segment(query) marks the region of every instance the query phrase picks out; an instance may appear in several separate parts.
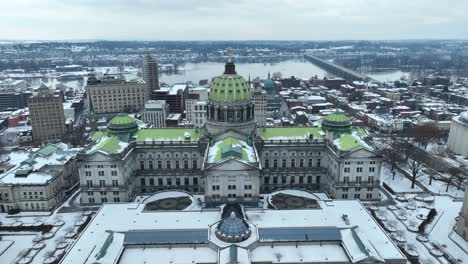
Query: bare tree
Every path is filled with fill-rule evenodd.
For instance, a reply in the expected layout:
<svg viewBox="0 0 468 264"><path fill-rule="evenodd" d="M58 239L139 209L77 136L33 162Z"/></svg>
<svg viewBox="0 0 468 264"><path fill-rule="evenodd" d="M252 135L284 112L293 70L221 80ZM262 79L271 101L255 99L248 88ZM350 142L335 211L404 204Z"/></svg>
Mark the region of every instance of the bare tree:
<svg viewBox="0 0 468 264"><path fill-rule="evenodd" d="M408 166L410 170L411 176L411 188L414 189L415 183L417 179L421 174L422 164L420 161L413 159L412 159L408 162Z"/></svg>
<svg viewBox="0 0 468 264"><path fill-rule="evenodd" d="M440 139L442 135L441 131L436 127L434 126L417 126L412 128L408 130L408 135L413 138L414 142L419 144L419 146L423 146L426 150L429 143L434 142Z"/></svg>
<svg viewBox="0 0 468 264"><path fill-rule="evenodd" d="M280 72L273 72L272 77L273 80L277 80L282 78L282 73Z"/></svg>
<svg viewBox="0 0 468 264"><path fill-rule="evenodd" d="M392 174L392 180L394 180L398 167L398 162L401 161L401 151L400 144L397 138L398 137L392 136L390 139L384 142L381 148L380 154L384 157L384 163L389 169Z"/></svg>
<svg viewBox="0 0 468 264"><path fill-rule="evenodd" d="M461 189L461 185L466 181L467 177L460 168L452 167L454 168L450 168L448 173L449 173L450 176L448 180L447 179L446 191L447 193L450 185L451 183L456 184L457 188L457 190L460 190Z"/></svg>

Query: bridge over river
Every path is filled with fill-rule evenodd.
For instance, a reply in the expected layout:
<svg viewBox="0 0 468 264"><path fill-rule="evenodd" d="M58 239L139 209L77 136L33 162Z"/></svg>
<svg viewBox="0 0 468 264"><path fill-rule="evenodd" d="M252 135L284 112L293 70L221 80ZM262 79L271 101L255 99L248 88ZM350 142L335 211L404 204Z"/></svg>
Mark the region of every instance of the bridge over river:
<svg viewBox="0 0 468 264"><path fill-rule="evenodd" d="M328 72L333 75L340 77L349 81L363 81L368 82L372 81L374 82L378 82L370 77L355 71L336 64L318 57L313 55L304 55L305 59Z"/></svg>

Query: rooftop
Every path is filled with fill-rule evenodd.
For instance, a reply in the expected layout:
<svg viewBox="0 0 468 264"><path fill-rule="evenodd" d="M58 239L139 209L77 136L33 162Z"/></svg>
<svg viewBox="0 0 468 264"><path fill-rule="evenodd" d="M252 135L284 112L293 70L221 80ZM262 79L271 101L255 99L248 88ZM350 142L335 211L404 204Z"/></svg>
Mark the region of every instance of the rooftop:
<svg viewBox="0 0 468 264"><path fill-rule="evenodd" d="M183 128L151 128L147 129L140 129L136 134L136 142L153 141L198 141L201 135L200 136L201 131L199 129Z"/></svg>
<svg viewBox="0 0 468 264"><path fill-rule="evenodd" d="M233 137L229 137L217 142L212 146L210 146L208 154L208 162L212 163L220 161L225 159L229 157L235 157L249 162L253 162L257 161L255 153L254 148L243 141Z"/></svg>
<svg viewBox="0 0 468 264"><path fill-rule="evenodd" d="M300 263L337 262L382 261L398 263L406 263L406 259L358 200L328 200L319 202L321 209L281 210L274 210L255 208L244 208L250 226L255 229L248 240L236 243L238 262L243 263L267 262L272 263ZM188 211L154 211L142 213L145 204L130 203L124 204L104 204L64 258L61 263L113 263L120 258L119 263L142 263L146 260L158 259L159 263L219 263L220 251L234 244L217 240L211 225L216 226L221 216L220 208ZM168 236L166 231L172 231L175 236ZM207 239L212 242L212 247L205 243ZM124 241L131 242L130 246L125 246ZM250 247L254 241L258 241L255 247ZM347 215L347 221L343 220L343 215ZM157 247L147 246L156 243ZM236 250L228 250L235 254ZM193 233L194 237L189 236Z"/></svg>
<svg viewBox="0 0 468 264"><path fill-rule="evenodd" d="M311 134L314 139L321 139L323 134L321 128L317 127L282 127L280 128L263 128L259 129L259 134L262 139L267 140L277 140L284 139L282 140L295 139L308 139Z"/></svg>
<svg viewBox="0 0 468 264"><path fill-rule="evenodd" d="M49 144L42 148L38 149L33 149L29 151L25 151L21 150L10 153L9 158L7 162L13 166L11 169L0 175L0 184L45 184L49 180L55 177L62 170L62 166L75 157L81 149L76 148L74 149L68 148L67 144L60 143L55 144Z"/></svg>

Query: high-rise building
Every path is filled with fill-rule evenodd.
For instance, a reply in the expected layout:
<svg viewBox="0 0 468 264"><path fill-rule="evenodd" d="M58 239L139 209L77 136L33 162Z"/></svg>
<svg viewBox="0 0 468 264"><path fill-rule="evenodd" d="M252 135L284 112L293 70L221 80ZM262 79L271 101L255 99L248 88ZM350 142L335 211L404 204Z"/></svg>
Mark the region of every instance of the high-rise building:
<svg viewBox="0 0 468 264"><path fill-rule="evenodd" d="M26 81L22 80L16 80L8 79L6 80L0 81L0 111L8 110L13 109L20 109L26 107L26 99L30 94L26 90Z"/></svg>
<svg viewBox="0 0 468 264"><path fill-rule="evenodd" d="M158 65L157 61L148 54L144 57L143 62L143 71L142 69L143 77L144 82L145 81L146 85L148 98L151 98L151 94L156 90L159 90L159 82L158 69Z"/></svg>
<svg viewBox="0 0 468 264"><path fill-rule="evenodd" d="M142 113L142 121L151 125L152 127L157 128L161 128L165 127L166 118L168 117L169 113L169 105L163 100L150 100L145 103L145 108L143 112Z"/></svg>
<svg viewBox="0 0 468 264"><path fill-rule="evenodd" d="M54 90L50 90L46 85L42 84L37 90L33 92L33 96L28 99L28 103L33 134L33 140L34 144L39 145L48 142L57 142L62 140L65 133L65 121L62 95Z"/></svg>
<svg viewBox="0 0 468 264"><path fill-rule="evenodd" d="M262 86L258 86L254 88L253 93L252 100L254 104L254 113L255 121L258 127L265 127L266 125L267 103L267 93L260 87Z"/></svg>

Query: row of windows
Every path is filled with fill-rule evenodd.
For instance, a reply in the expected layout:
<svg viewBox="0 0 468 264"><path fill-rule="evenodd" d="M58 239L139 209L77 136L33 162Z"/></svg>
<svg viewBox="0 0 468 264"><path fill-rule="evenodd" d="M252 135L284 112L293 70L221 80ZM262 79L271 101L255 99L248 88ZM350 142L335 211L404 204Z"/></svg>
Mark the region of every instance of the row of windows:
<svg viewBox="0 0 468 264"><path fill-rule="evenodd" d="M373 198L373 194L372 193L368 193L367 195L366 193L366 197L367 199L371 199ZM358 193L356 194L354 194L354 198L356 199L360 199L360 194ZM342 198L344 199L348 199L348 194L342 194Z"/></svg>
<svg viewBox="0 0 468 264"><path fill-rule="evenodd" d="M104 180L99 180L99 185L97 186L102 187L106 187L106 180L102 179ZM94 185L93 180L87 180L86 183L87 187L93 187ZM119 185L119 184L118 180L112 180L112 187L118 187Z"/></svg>
<svg viewBox="0 0 468 264"><path fill-rule="evenodd" d="M290 168L294 168L297 166L301 168L304 168L307 164L307 167L313 167L314 165L313 159L308 159L308 161L306 164L304 159L299 159L299 161L297 165L296 163L296 159L290 159L289 164L288 165L287 159L282 159L281 162L281 168L285 168L289 166ZM274 159L272 164L272 168L278 168L279 166L279 161L276 159ZM264 163L264 167L266 168L270 168L270 160L265 158ZM321 167L321 159L317 159L315 165L317 167Z"/></svg>
<svg viewBox="0 0 468 264"><path fill-rule="evenodd" d="M102 196L106 196L107 194L107 192L106 191L102 191L98 193ZM90 191L88 191L87 194L89 196L93 196L94 194L94 192ZM113 193L112 191L113 195L118 195L121 193L118 191L113 191Z"/></svg>
<svg viewBox="0 0 468 264"><path fill-rule="evenodd" d="M172 169L170 168L180 169L181 165L179 160L174 160L176 161L167 160L164 164L163 161L159 160L156 161L156 165L151 159L150 161L146 162L142 160L140 162L140 168L141 170L148 169L156 169L154 168L163 169ZM189 160L183 160L183 168L185 169L189 169ZM198 168L198 164L197 160L193 160L192 162L192 166L193 170Z"/></svg>
<svg viewBox="0 0 468 264"><path fill-rule="evenodd" d="M85 168L89 168L96 167L101 169L107 167L113 168L117 168L118 167L114 164L108 165L101 164L93 165L88 164L84 165Z"/></svg>
<svg viewBox="0 0 468 264"><path fill-rule="evenodd" d="M213 191L219 191L220 189L220 185L213 185L212 188ZM236 190L236 185L228 185L228 190ZM244 190L252 190L252 185L244 185Z"/></svg>
<svg viewBox="0 0 468 264"><path fill-rule="evenodd" d="M362 176L357 176L353 179L355 179L355 183L362 183ZM344 178L343 176L343 183L348 183L350 182L350 178L349 176L345 176ZM369 176L367 179L367 183L373 183L374 181L374 176Z"/></svg>
<svg viewBox="0 0 468 264"><path fill-rule="evenodd" d="M101 197L100 201L102 202L100 203L104 203L108 202L108 201L107 197ZM93 198L88 198L88 202L91 203L95 203L95 199ZM113 200L115 202L120 202L120 198L118 197L114 197Z"/></svg>
<svg viewBox="0 0 468 264"><path fill-rule="evenodd" d="M35 209L45 209L45 203L25 203L25 208L28 209L34 210Z"/></svg>
<svg viewBox="0 0 468 264"><path fill-rule="evenodd" d="M37 199L38 197L39 199L39 195L42 199L43 195L43 192L42 191L38 192L36 190L33 194L33 192L23 192L23 198L26 198L33 199L33 197ZM4 197L6 198L9 196L7 195L9 194L5 193L6 196Z"/></svg>
<svg viewBox="0 0 468 264"><path fill-rule="evenodd" d="M221 197L221 195L220 194L216 194L212 195L212 197L214 200L219 200ZM233 199L237 198L237 195L234 193L230 193L226 196L229 196L227 197ZM245 195L244 193L244 198L252 198L252 194L250 193L246 193Z"/></svg>
<svg viewBox="0 0 468 264"><path fill-rule="evenodd" d="M357 192L360 192L361 191L361 187L356 187L353 189ZM350 189L347 187L343 187L342 190L344 192L346 192ZM368 187L367 190L369 192L371 192L375 189L372 187Z"/></svg>
<svg viewBox="0 0 468 264"><path fill-rule="evenodd" d="M187 177L183 178L176 177L174 178L166 178L164 184L164 179L162 178L148 178L148 180L145 178L140 178L140 185L143 186L149 185L150 186L166 186L175 184L177 186L182 185L182 181L184 185L198 185L199 183L198 178L192 178L192 181L189 180L191 179Z"/></svg>
<svg viewBox="0 0 468 264"><path fill-rule="evenodd" d="M357 173L361 173L363 172L363 168L361 167L357 167L356 170ZM350 173L350 169L349 167L345 167L344 169L344 173ZM369 167L369 172L375 172L375 167Z"/></svg>
<svg viewBox="0 0 468 264"><path fill-rule="evenodd" d="M307 178L304 176L290 176L289 179L289 184L297 184L295 183L301 184L308 183L312 184L313 182L313 176L307 176ZM277 184L281 183L282 184L286 184L288 183L287 178L289 177L284 176L280 177L276 176L272 177L264 177L264 184ZM316 176L316 179L315 184L320 184L321 180L321 176Z"/></svg>
<svg viewBox="0 0 468 264"><path fill-rule="evenodd" d="M92 176L92 172L90 171L85 171L85 176L89 176L88 177ZM105 171L98 171L98 176L105 176ZM111 176L117 176L118 174L118 172L116 171L111 171Z"/></svg>

